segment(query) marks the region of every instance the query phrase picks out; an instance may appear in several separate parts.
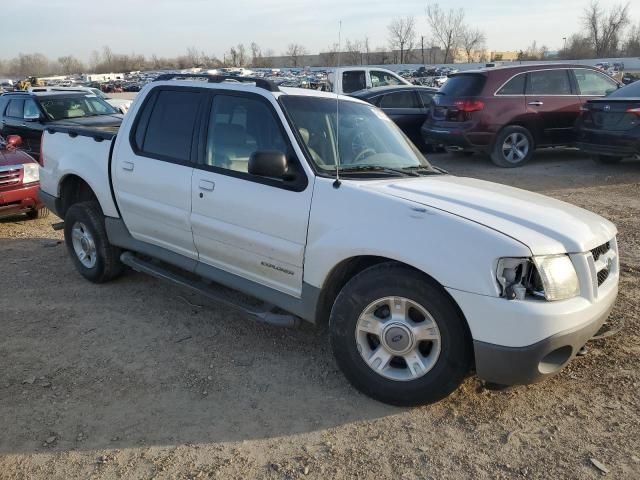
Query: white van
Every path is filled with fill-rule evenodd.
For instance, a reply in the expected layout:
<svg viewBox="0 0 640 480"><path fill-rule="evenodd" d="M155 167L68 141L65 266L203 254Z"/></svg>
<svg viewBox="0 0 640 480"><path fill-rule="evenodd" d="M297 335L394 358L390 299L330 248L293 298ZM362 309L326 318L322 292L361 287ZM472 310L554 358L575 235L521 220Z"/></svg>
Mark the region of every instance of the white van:
<svg viewBox="0 0 640 480"><path fill-rule="evenodd" d="M359 67L339 68L329 73L328 78L332 91L341 94L349 94L357 91L376 87L400 85L411 85L410 83L395 73L386 69L375 67Z"/></svg>

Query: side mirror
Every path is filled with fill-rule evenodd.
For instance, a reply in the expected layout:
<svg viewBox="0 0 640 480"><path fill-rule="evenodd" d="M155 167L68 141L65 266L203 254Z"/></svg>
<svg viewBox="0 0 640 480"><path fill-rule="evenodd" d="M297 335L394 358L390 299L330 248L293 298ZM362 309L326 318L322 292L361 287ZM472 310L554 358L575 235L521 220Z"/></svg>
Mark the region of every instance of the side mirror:
<svg viewBox="0 0 640 480"><path fill-rule="evenodd" d="M283 152L277 151L256 151L250 156L248 167L248 173L257 176L275 178L282 178L287 174L288 166L287 156Z"/></svg>
<svg viewBox="0 0 640 480"><path fill-rule="evenodd" d="M11 146L12 148L16 148L20 146L22 143L22 138L18 135L8 135L6 139L7 145Z"/></svg>

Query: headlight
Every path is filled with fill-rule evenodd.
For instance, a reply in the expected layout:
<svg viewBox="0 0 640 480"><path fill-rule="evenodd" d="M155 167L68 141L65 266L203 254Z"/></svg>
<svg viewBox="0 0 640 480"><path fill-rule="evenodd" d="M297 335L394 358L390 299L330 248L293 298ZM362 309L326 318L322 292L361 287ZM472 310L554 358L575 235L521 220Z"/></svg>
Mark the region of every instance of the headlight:
<svg viewBox="0 0 640 480"><path fill-rule="evenodd" d="M580 293L579 283L575 269L568 255L553 255L528 258L503 258L499 260L496 275L498 282L502 288L502 296L512 300L517 299L522 300L527 296L545 298L549 301L563 300L575 297Z"/></svg>
<svg viewBox="0 0 640 480"><path fill-rule="evenodd" d="M23 177L23 183L31 183L39 181L39 165L35 163L26 163L28 164L23 164L23 168L24 172Z"/></svg>
<svg viewBox="0 0 640 480"><path fill-rule="evenodd" d="M578 277L570 258L566 255L556 255L552 256L534 257L534 261L540 276L544 290L545 298L550 301L554 301L568 299L579 295L580 291Z"/></svg>

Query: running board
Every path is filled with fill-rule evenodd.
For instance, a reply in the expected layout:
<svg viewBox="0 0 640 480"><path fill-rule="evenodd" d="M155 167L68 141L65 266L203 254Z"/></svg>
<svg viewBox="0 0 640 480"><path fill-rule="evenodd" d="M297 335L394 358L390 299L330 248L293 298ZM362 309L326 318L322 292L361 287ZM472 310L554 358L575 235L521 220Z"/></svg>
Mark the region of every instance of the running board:
<svg viewBox="0 0 640 480"><path fill-rule="evenodd" d="M54 231L59 231L64 229L64 222L59 222L51 225Z"/></svg>
<svg viewBox="0 0 640 480"><path fill-rule="evenodd" d="M294 327L299 325L299 318L293 315L275 313L272 311L273 307L267 304L263 304L258 306L253 306L231 298L223 293L214 291L208 284L203 282L189 279L153 263L141 259L131 252L123 252L120 258L121 262L138 272L150 275L161 280L167 281L180 286L197 292L218 303L226 305L252 317L257 320L272 325L282 327Z"/></svg>

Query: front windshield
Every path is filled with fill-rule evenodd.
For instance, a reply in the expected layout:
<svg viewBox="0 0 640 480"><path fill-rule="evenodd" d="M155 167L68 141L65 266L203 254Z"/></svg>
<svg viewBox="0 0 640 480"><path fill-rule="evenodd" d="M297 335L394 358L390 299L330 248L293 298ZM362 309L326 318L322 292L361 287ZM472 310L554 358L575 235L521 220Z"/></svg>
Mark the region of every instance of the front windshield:
<svg viewBox="0 0 640 480"><path fill-rule="evenodd" d="M317 170L326 173L335 172L338 157L341 171L362 170L369 167L385 169L423 169L429 171L434 171L426 160L395 124L380 110L370 105L344 100L339 100L339 129L335 129L338 103L335 99L306 96L284 95L279 99L304 143Z"/></svg>
<svg viewBox="0 0 640 480"><path fill-rule="evenodd" d="M40 102L44 110L50 119L55 120L88 117L102 115L109 115L118 113L116 110L103 100L92 94L86 95L61 96L42 98Z"/></svg>
<svg viewBox="0 0 640 480"><path fill-rule="evenodd" d="M90 91L97 96L105 100L109 98L100 90L96 88L90 88Z"/></svg>

